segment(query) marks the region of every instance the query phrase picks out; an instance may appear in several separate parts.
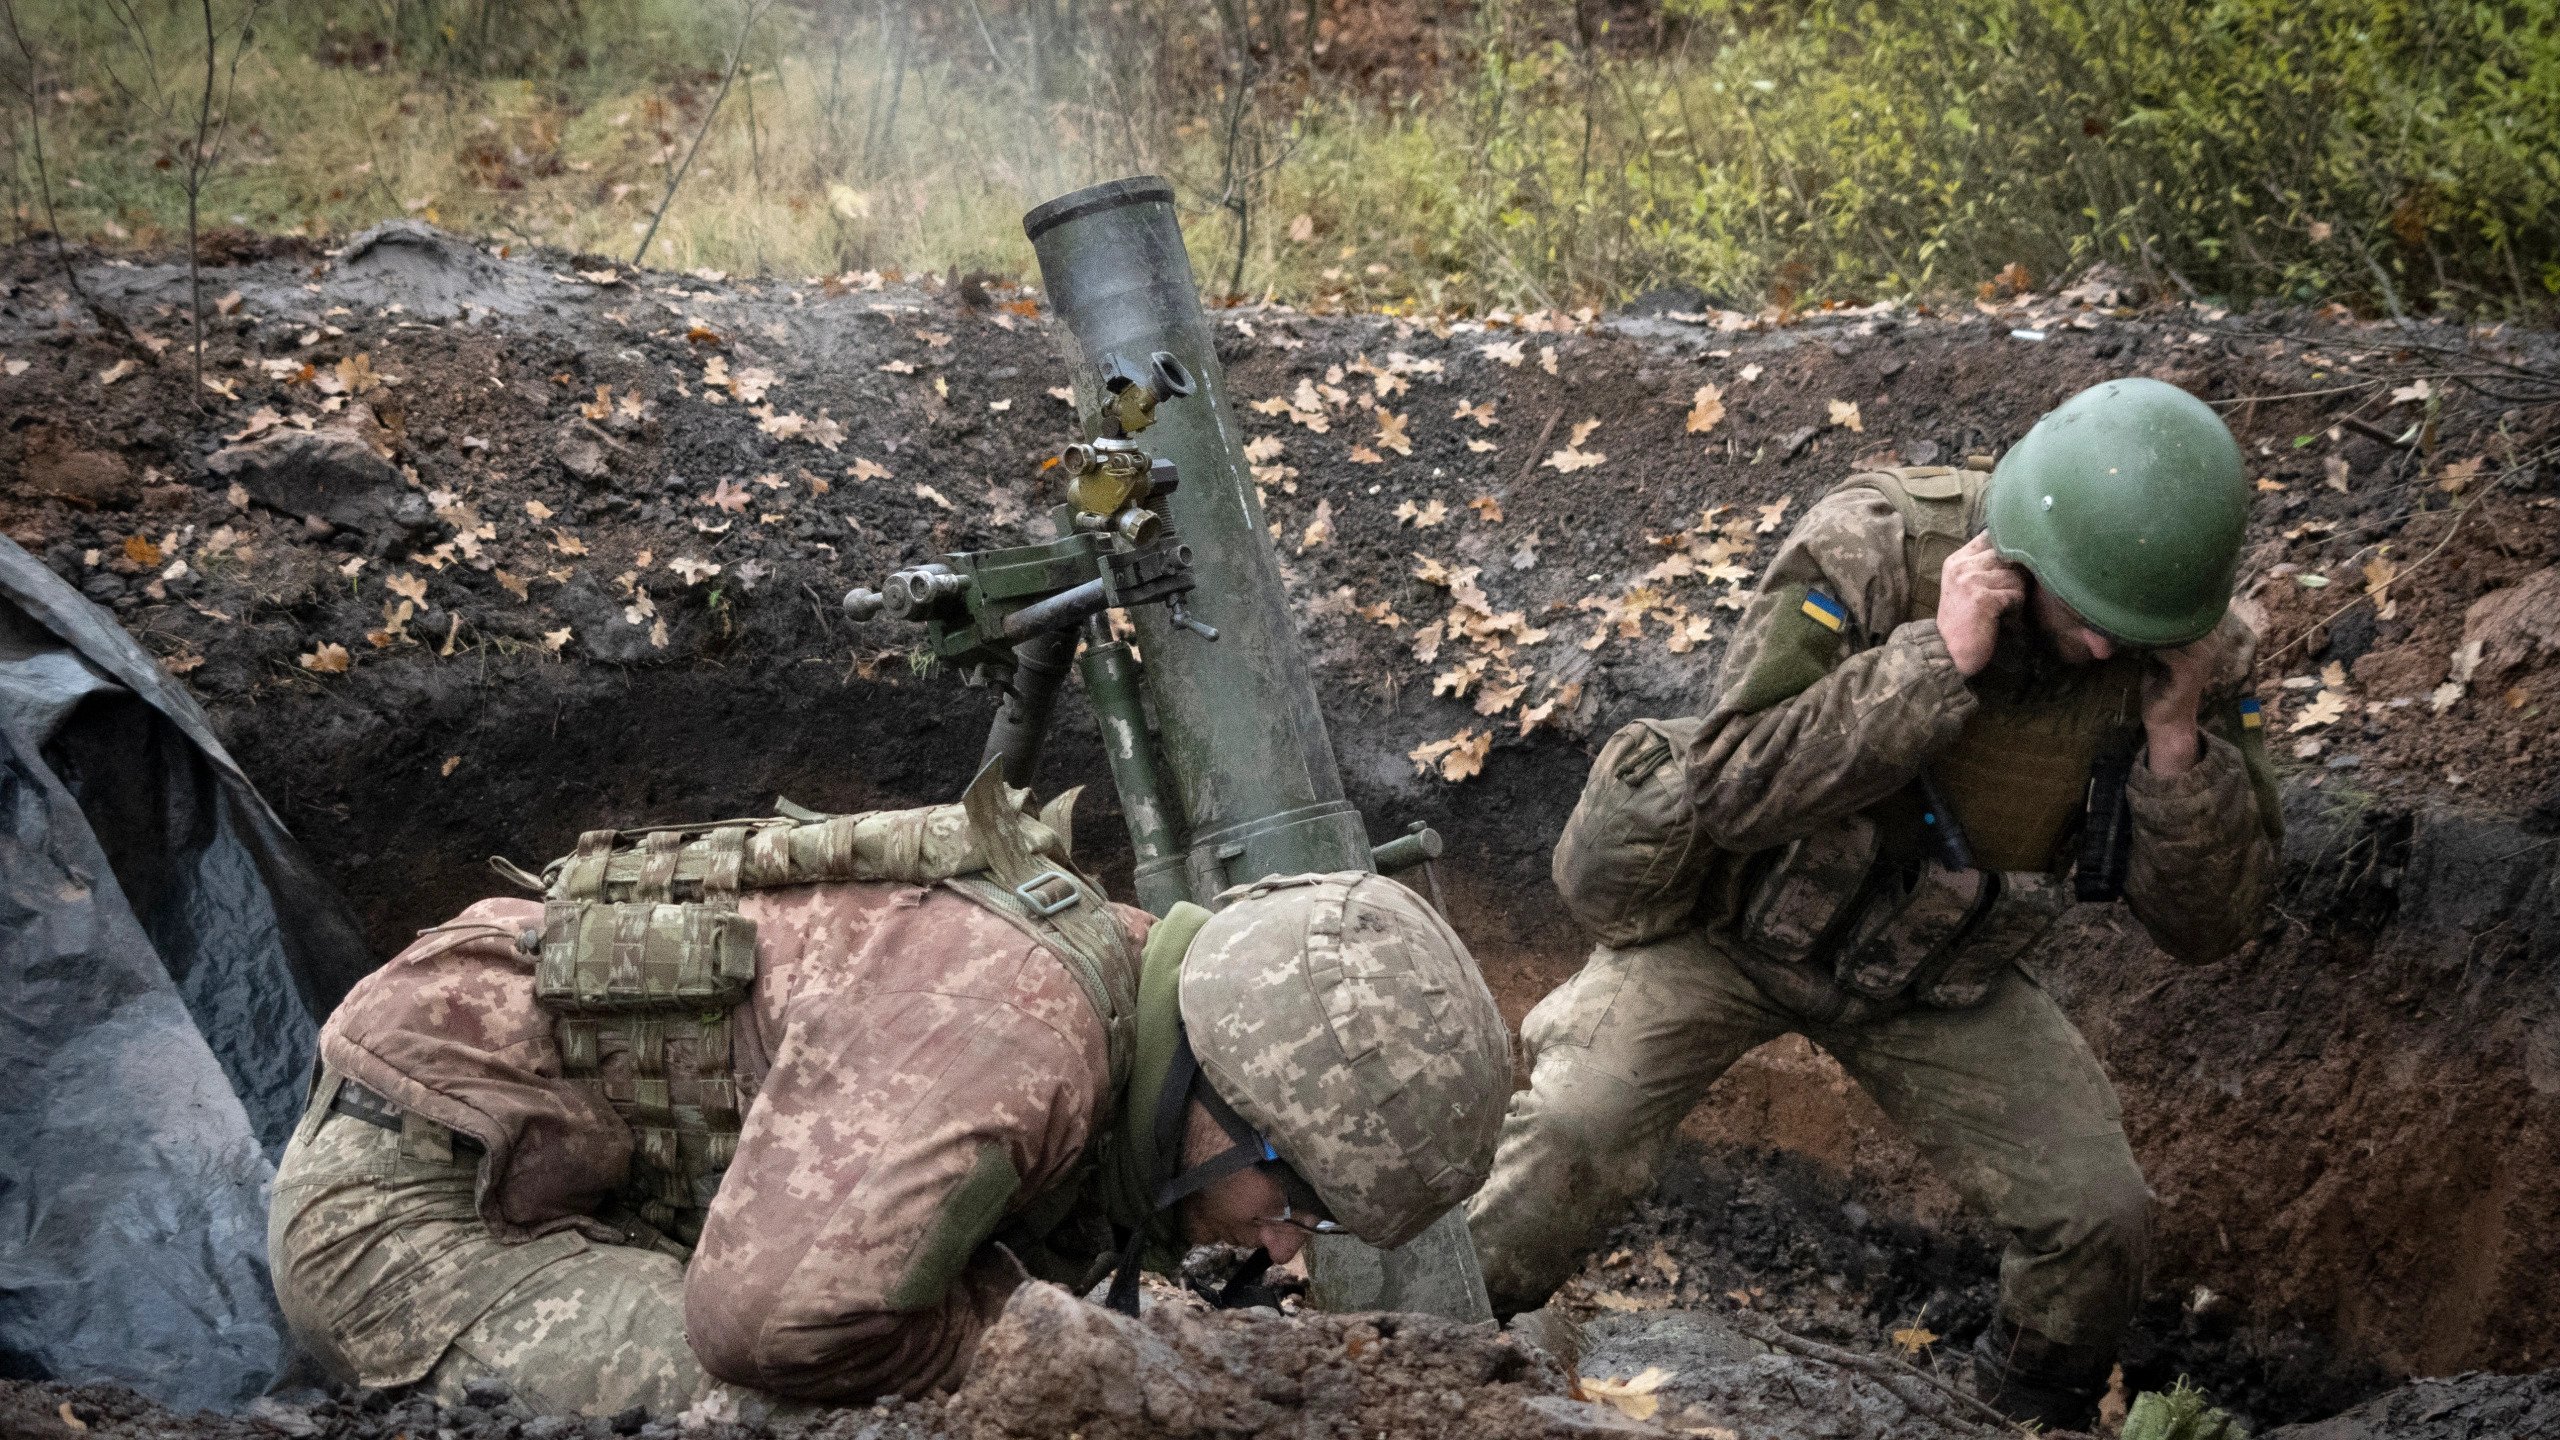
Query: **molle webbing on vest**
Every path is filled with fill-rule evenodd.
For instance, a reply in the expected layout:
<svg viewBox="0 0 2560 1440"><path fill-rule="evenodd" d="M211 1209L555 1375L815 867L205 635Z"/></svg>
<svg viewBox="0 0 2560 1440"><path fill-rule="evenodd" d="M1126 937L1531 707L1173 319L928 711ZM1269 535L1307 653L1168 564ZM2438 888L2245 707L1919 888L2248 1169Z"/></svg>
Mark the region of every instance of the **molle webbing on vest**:
<svg viewBox="0 0 2560 1440"><path fill-rule="evenodd" d="M1085 991L1108 1034L1114 1082L1126 1074L1138 964L1101 891L1076 870L1063 844L1076 791L1060 796L1033 819L990 766L958 804L830 817L736 820L696 827L584 833L572 853L546 866L547 897L535 996L554 1016L565 1078L595 1089L635 1131L632 1171L620 1199L636 1232L673 1253L688 1254L720 1174L734 1156L747 1094L732 1064L732 1011L747 998L756 974L756 930L737 906L741 892L819 883L865 881L952 886L1056 953ZM615 1053L628 1057L629 1079L605 1068Z"/></svg>
<svg viewBox="0 0 2560 1440"><path fill-rule="evenodd" d="M615 855L616 831L584 833L574 853L554 867L536 976L536 999L555 1015L564 1076L598 1091L633 1127L636 1148L624 1199L650 1227L686 1246L699 1234L700 1181L723 1170L734 1155L743 1102L731 1062L731 1011L747 994L755 974L755 926L736 910L745 826L725 826L688 845L681 831L647 832L636 851ZM609 1081L602 1070L608 1039L629 1058L629 1079ZM688 899L675 900L677 877L688 872ZM617 885L612 861L625 858L625 880Z"/></svg>

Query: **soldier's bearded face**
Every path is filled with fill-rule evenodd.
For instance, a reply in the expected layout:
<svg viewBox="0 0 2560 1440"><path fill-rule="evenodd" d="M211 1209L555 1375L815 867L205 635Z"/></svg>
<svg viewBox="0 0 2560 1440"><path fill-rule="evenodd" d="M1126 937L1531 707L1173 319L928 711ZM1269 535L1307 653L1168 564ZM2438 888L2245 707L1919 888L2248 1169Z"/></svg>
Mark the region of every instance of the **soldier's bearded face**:
<svg viewBox="0 0 2560 1440"><path fill-rule="evenodd" d="M2107 659L2117 653L2118 643L2103 632L2091 626L2047 587L2030 582L2028 606L2038 629L2046 638L2059 658L2069 664L2088 664Z"/></svg>

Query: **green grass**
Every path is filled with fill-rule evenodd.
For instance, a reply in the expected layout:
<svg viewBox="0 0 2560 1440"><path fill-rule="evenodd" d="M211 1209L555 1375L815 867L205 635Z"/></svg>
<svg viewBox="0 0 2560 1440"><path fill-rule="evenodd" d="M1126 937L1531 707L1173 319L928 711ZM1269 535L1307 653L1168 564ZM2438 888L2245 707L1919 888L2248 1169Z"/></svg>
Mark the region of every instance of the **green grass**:
<svg viewBox="0 0 2560 1440"><path fill-rule="evenodd" d="M807 275L881 266L1029 273L1020 212L1077 184L1148 169L1176 177L1203 286L1320 305L1445 308L1610 302L1660 285L1690 285L1739 305L1962 295L2014 262L2044 282L2104 259L2165 293L2499 315L2548 313L2560 292L2560 9L2545 0L1937 0L1921 5L1670 0L1661 43L1574 31L1562 0L1480 0L1462 65L1425 94L1360 94L1266 58L1261 82L1233 108L1212 6L1110 11L1068 33L1048 5L981 0L987 30L962 19L905 39L867 8L770 11L651 249L652 264ZM682 0L318 0L265 13L231 103L228 154L206 193L206 222L334 236L404 212L463 229L628 256L718 86L737 12ZM138 47L93 0L15 0L38 59L53 193L65 232L114 245L166 245L183 210L164 160L187 130L149 105ZM171 0L141 0L179 123L201 79L201 40ZM42 225L27 106L9 112L20 225Z"/></svg>

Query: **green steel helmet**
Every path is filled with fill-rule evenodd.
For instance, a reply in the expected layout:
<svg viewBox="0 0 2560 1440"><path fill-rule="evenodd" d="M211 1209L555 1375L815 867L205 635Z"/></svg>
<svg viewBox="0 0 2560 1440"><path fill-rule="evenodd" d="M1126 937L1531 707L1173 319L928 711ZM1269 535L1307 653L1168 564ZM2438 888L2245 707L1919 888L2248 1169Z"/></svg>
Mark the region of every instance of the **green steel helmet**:
<svg viewBox="0 0 2560 1440"><path fill-rule="evenodd" d="M2210 407L2176 386L2145 378L2123 378L2084 390L2044 416L1998 463L1988 488L1988 528L2000 557L2025 567L2092 626L2133 645L2180 646L2210 633L2228 608L2250 500L2240 450L2224 422Z"/></svg>
<svg viewBox="0 0 2560 1440"><path fill-rule="evenodd" d="M1392 1247L1411 1239L1478 1188L1489 1172L1513 1080L1506 1026L1466 946L1429 904L1398 882L1363 871L1270 878L1225 892L1226 905L1201 929L1184 954L1179 1007L1195 1055L1208 1082L1317 1193L1334 1221L1373 1246Z"/></svg>

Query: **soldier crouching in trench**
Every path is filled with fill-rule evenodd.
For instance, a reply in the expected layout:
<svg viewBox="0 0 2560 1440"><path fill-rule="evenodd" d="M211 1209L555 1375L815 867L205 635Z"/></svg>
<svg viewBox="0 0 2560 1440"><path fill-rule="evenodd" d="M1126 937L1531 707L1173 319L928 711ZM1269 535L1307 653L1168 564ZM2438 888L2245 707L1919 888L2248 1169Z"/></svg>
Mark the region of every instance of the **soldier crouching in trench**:
<svg viewBox="0 0 2560 1440"><path fill-rule="evenodd" d="M1394 881L1364 872L1271 879L1230 891L1217 914L1185 903L1160 920L1108 902L1067 856L1061 807L1030 817L988 770L960 806L823 820L734 823L701 832L591 833L548 871L545 902L493 898L435 929L359 985L323 1028L321 1080L281 1163L269 1225L273 1273L294 1336L343 1382L423 1387L446 1402L493 1378L541 1412L677 1411L729 1384L789 1400L846 1403L953 1386L1026 1270L1085 1289L1114 1274L1112 1299L1134 1312L1138 1267L1167 1269L1187 1243L1228 1242L1285 1263L1314 1231L1338 1228L1382 1247L1408 1240L1478 1186L1487 1170L1511 1075L1505 1027L1464 945L1430 907Z"/></svg>
<svg viewBox="0 0 2560 1440"><path fill-rule="evenodd" d="M1908 468L1852 476L1807 512L1772 564L1725 658L1715 704L1703 718L1631 724L1604 748L1554 861L1567 904L1603 941L1579 975L1541 1001L1522 1025L1533 1083L1512 1099L1492 1177L1467 1210L1498 1310L1536 1307L1649 1183L1673 1129L1715 1080L1754 1046L1793 1031L1829 1051L1964 1197L2008 1232L1999 1313L1973 1353L1977 1388L2008 1415L2067 1428L2087 1423L2143 1288L2148 1197L2107 1075L2059 1006L2022 967L2068 902L2121 898L2160 947L2190 964L2220 959L2254 933L2278 865L2281 822L2253 701L2241 697L2255 638L2229 606L2248 500L2238 448L2213 411L2174 386L2133 378L2094 386L2047 415L1993 471Z"/></svg>

